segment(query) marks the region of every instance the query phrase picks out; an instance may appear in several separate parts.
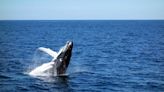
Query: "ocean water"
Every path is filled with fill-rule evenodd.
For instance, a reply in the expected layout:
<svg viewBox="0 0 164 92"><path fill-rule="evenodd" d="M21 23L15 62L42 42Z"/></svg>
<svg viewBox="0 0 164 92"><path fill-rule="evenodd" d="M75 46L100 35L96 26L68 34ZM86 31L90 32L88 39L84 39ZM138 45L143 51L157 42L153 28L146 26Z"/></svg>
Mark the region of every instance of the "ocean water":
<svg viewBox="0 0 164 92"><path fill-rule="evenodd" d="M71 20L67 21L63 20L53 21L41 21L0 21L0 92L46 92L44 91L53 92L97 92L164 92L164 21L151 20L143 21L122 21L107 20L79 21L75 21ZM69 40L74 42L73 54L67 72L67 77L42 77L38 78L34 77L28 75L29 68L34 64L33 60L35 55L36 49L39 47L46 47L57 51Z"/></svg>

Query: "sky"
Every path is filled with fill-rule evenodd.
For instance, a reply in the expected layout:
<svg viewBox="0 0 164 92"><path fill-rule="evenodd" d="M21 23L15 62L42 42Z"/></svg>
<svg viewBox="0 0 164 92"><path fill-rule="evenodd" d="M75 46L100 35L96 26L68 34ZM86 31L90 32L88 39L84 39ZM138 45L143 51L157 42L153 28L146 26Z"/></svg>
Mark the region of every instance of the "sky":
<svg viewBox="0 0 164 92"><path fill-rule="evenodd" d="M132 20L137 20L137 19L141 20L154 19L164 20L164 0L0 0L0 20Z"/></svg>

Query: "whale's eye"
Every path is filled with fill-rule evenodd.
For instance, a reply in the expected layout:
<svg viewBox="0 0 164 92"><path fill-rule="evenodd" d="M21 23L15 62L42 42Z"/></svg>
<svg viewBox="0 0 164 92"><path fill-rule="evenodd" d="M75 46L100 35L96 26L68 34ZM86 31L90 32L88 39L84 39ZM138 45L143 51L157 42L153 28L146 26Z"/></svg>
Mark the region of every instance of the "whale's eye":
<svg viewBox="0 0 164 92"><path fill-rule="evenodd" d="M59 61L62 62L62 58L60 58Z"/></svg>

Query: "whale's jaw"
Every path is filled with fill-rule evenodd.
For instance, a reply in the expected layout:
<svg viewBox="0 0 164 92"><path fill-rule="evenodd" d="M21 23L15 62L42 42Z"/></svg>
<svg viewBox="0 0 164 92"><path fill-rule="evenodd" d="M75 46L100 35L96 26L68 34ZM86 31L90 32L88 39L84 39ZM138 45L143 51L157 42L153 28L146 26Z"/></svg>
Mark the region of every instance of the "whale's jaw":
<svg viewBox="0 0 164 92"><path fill-rule="evenodd" d="M72 41L68 41L60 53L58 53L58 55L56 59L54 61L56 64L57 75L60 75L65 74L66 71L70 61L72 54L73 42Z"/></svg>

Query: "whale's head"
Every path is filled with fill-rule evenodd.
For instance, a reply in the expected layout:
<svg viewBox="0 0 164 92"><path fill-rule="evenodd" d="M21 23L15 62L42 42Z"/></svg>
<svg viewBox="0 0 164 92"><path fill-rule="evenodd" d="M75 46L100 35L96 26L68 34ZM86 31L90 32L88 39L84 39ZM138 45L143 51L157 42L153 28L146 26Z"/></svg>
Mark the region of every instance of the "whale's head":
<svg viewBox="0 0 164 92"><path fill-rule="evenodd" d="M57 67L57 73L58 75L63 74L65 73L70 61L72 55L73 43L72 41L67 41L65 45L61 50L62 51L59 51L58 55L56 60L55 60L57 64L56 63Z"/></svg>

